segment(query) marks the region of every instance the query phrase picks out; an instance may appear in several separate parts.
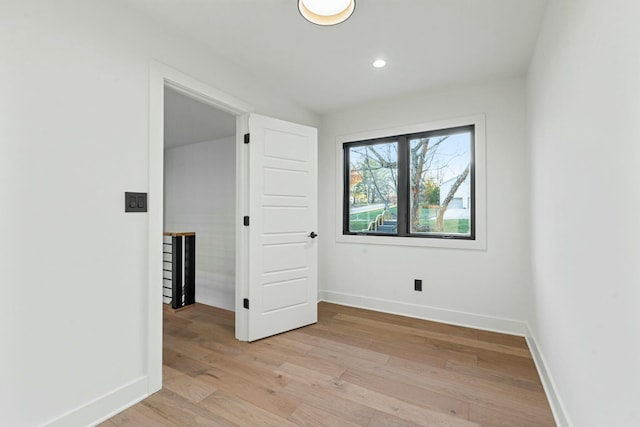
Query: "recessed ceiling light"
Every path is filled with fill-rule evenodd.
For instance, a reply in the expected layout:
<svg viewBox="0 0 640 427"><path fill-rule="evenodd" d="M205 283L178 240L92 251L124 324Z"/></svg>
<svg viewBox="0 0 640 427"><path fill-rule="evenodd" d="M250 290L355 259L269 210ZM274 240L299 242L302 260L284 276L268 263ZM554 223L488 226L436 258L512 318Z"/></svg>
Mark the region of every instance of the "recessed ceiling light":
<svg viewBox="0 0 640 427"><path fill-rule="evenodd" d="M303 17L314 24L326 26L338 24L343 22L351 16L355 8L355 0L298 0L298 7L299 11Z"/></svg>
<svg viewBox="0 0 640 427"><path fill-rule="evenodd" d="M383 59L378 59L374 61L372 65L376 68L382 68L386 66L386 61Z"/></svg>

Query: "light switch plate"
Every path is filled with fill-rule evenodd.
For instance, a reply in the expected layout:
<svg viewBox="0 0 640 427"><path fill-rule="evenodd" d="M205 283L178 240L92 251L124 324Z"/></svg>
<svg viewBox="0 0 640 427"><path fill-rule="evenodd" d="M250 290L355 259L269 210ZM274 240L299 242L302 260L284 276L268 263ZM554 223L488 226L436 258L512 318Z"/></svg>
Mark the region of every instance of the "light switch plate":
<svg viewBox="0 0 640 427"><path fill-rule="evenodd" d="M147 212L147 193L125 192L125 212Z"/></svg>

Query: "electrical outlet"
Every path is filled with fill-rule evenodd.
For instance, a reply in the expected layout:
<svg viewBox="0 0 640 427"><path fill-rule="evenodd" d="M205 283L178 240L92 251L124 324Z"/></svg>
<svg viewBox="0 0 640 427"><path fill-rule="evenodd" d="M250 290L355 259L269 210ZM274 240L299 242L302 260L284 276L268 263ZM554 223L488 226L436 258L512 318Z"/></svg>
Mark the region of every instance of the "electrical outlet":
<svg viewBox="0 0 640 427"><path fill-rule="evenodd" d="M422 280L420 279L415 279L414 282L414 290L417 291L422 291Z"/></svg>

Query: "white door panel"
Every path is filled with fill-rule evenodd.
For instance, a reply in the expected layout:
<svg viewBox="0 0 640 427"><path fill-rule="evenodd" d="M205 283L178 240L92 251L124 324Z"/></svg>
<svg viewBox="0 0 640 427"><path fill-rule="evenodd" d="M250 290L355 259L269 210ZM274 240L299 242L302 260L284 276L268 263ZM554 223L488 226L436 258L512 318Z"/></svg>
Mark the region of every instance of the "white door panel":
<svg viewBox="0 0 640 427"><path fill-rule="evenodd" d="M265 284L263 306L264 314L285 308L289 308L301 305L305 305L308 303L307 292L307 288L309 284L307 278L302 278L289 281L282 281L272 284Z"/></svg>
<svg viewBox="0 0 640 427"><path fill-rule="evenodd" d="M307 268L307 259L303 244L290 244L275 244L264 247L263 270L264 273L272 273L283 272L293 270L298 270Z"/></svg>
<svg viewBox="0 0 640 427"><path fill-rule="evenodd" d="M252 341L317 322L317 243L309 234L317 229L317 131L313 128L257 115L251 115L249 119L250 139L249 148L249 277L248 282L249 306L248 339Z"/></svg>
<svg viewBox="0 0 640 427"><path fill-rule="evenodd" d="M264 169L264 180L265 195L272 196L299 197L305 198L308 193L309 181L308 173L301 171L297 171L277 169Z"/></svg>
<svg viewBox="0 0 640 427"><path fill-rule="evenodd" d="M287 162L307 162L311 161L313 157L306 146L300 144L299 134L290 133L290 129L264 129L264 156L276 160L281 159ZM250 117L257 117L255 114ZM299 126L294 124L294 126Z"/></svg>
<svg viewBox="0 0 640 427"><path fill-rule="evenodd" d="M292 206L282 207L263 206L263 234L270 234L293 233L302 234L299 238L304 238L310 231L307 217L310 215L309 208L307 207Z"/></svg>

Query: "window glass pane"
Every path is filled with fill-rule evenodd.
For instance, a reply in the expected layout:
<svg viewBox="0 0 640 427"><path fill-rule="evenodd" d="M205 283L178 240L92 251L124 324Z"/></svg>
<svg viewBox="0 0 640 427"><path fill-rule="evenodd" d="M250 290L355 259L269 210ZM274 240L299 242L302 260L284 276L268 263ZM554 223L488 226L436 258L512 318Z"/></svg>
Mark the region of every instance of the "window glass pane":
<svg viewBox="0 0 640 427"><path fill-rule="evenodd" d="M398 171L397 165L398 155L398 142L386 142L368 145L349 147L349 232L360 232L386 234L397 234L397 193Z"/></svg>
<svg viewBox="0 0 640 427"><path fill-rule="evenodd" d="M471 168L472 154L472 133L468 131L461 133L410 139L409 212L410 233L426 235L454 235L465 237L471 236L472 207Z"/></svg>

